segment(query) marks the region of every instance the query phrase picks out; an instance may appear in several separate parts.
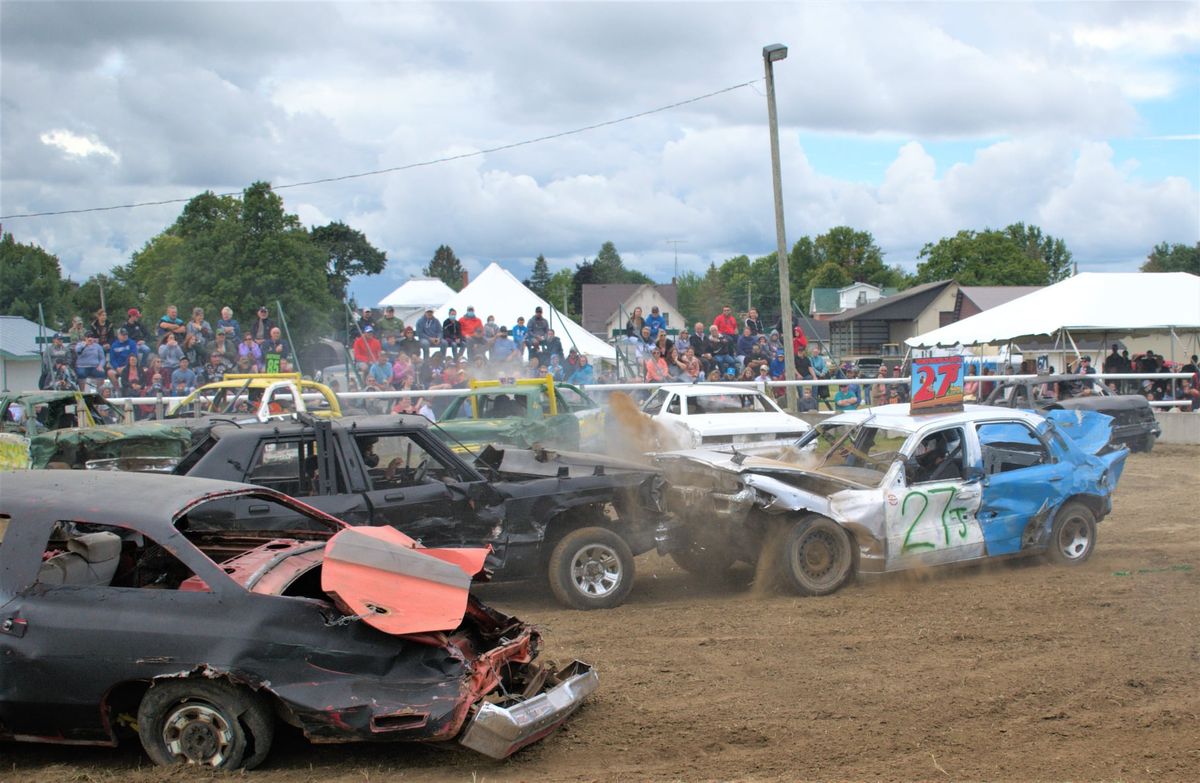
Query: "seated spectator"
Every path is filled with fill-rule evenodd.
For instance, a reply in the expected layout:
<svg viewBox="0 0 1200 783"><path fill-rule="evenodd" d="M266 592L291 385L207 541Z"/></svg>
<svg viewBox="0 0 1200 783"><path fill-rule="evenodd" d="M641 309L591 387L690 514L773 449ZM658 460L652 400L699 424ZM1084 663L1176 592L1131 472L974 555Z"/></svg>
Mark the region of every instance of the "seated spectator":
<svg viewBox="0 0 1200 783"><path fill-rule="evenodd" d="M372 364L376 363L382 354L382 347L379 340L375 337L373 327L367 326L362 329L362 333L355 339L352 345L352 352L360 375L365 375Z"/></svg>
<svg viewBox="0 0 1200 783"><path fill-rule="evenodd" d="M378 390L390 388L392 379L392 367L388 362L386 356L380 354L373 363L370 364L368 372L368 385Z"/></svg>
<svg viewBox="0 0 1200 783"><path fill-rule="evenodd" d="M95 380L99 381L105 378L105 366L106 362L104 349L99 343L96 337L91 331L85 335L83 343L76 348L75 375L80 381Z"/></svg>
<svg viewBox="0 0 1200 783"><path fill-rule="evenodd" d="M115 388L121 396L142 396L143 385L142 380L142 372L139 365L138 354L135 352L129 356L126 366L112 379Z"/></svg>
<svg viewBox="0 0 1200 783"><path fill-rule="evenodd" d="M816 412L818 409L818 398L814 397L812 393L812 387L803 387L801 396L798 402L798 408L800 413L811 412Z"/></svg>
<svg viewBox="0 0 1200 783"><path fill-rule="evenodd" d="M667 326L665 317L661 314L659 306L652 306L650 315L645 319L644 323L649 329L651 339L657 339L660 332L665 332Z"/></svg>
<svg viewBox="0 0 1200 783"><path fill-rule="evenodd" d="M190 367L188 357L184 356L180 358L178 366L171 374L171 387L176 394L189 394L196 388L196 373Z"/></svg>
<svg viewBox="0 0 1200 783"><path fill-rule="evenodd" d="M567 373L560 356L552 354L546 367L546 371L552 376L555 381L562 381Z"/></svg>
<svg viewBox="0 0 1200 783"><path fill-rule="evenodd" d="M424 314L417 322L415 330L415 337L420 342L422 350L422 358L427 361L432 351L442 351L442 326L434 316L432 309L426 309Z"/></svg>
<svg viewBox="0 0 1200 783"><path fill-rule="evenodd" d="M226 306L222 308L220 313L221 317L217 322L214 332L214 339L219 335L223 334L230 343L236 342L242 331L238 322L233 316L233 313L230 307Z"/></svg>
<svg viewBox="0 0 1200 783"><path fill-rule="evenodd" d="M750 327L744 327L741 336L737 339L736 348L736 356L739 363L744 366L754 350L759 338L751 332Z"/></svg>
<svg viewBox="0 0 1200 783"><path fill-rule="evenodd" d="M399 336L405 327L402 319L396 317L394 306L387 306L384 310L384 315L374 322L373 326L377 334L386 342L386 338L390 335Z"/></svg>
<svg viewBox="0 0 1200 783"><path fill-rule="evenodd" d="M108 365L109 363L108 378L117 386L118 378L125 370L131 357L136 356L137 347L135 343L129 339L127 330L123 326L117 330L116 338L109 347Z"/></svg>
<svg viewBox="0 0 1200 783"><path fill-rule="evenodd" d="M666 382L669 377L668 365L659 348L656 347L651 350L651 355L647 357L643 364L644 368L644 381L648 383L659 383Z"/></svg>
<svg viewBox="0 0 1200 783"><path fill-rule="evenodd" d="M204 349L212 339L214 335L212 328L208 321L204 319L204 313L203 309L199 307L194 307L192 314L192 318L186 325L185 337L190 336L194 338L194 342L198 345L200 349Z"/></svg>
<svg viewBox="0 0 1200 783"><path fill-rule="evenodd" d="M500 326L496 338L493 342L489 354L490 358L494 362L502 363L508 360L517 350L517 345L510 337L506 326Z"/></svg>
<svg viewBox="0 0 1200 783"><path fill-rule="evenodd" d="M834 404L837 411L857 410L859 400L849 384L840 384L838 390L834 396Z"/></svg>
<svg viewBox="0 0 1200 783"><path fill-rule="evenodd" d="M96 338L97 343L106 349L111 343L114 336L114 330L112 324L108 321L105 309L99 309L95 315L95 319L91 322L90 331Z"/></svg>
<svg viewBox="0 0 1200 783"><path fill-rule="evenodd" d="M452 357L456 362L462 354L465 346L463 340L462 329L455 309L451 308L448 313L448 317L442 322L442 331L443 353L448 349L452 352Z"/></svg>
<svg viewBox="0 0 1200 783"><path fill-rule="evenodd" d="M204 378L197 378L197 384L200 385L219 382L223 379L230 366L225 355L214 350L209 356L209 360L204 366L202 372Z"/></svg>
<svg viewBox="0 0 1200 783"><path fill-rule="evenodd" d="M468 306L465 315L457 321L463 345L471 358L481 355L486 349L486 342L483 332L483 322L477 317L473 306Z"/></svg>
<svg viewBox="0 0 1200 783"><path fill-rule="evenodd" d="M578 365L569 378L569 382L578 385L589 385L595 383L594 370L586 355L580 354Z"/></svg>
<svg viewBox="0 0 1200 783"><path fill-rule="evenodd" d="M401 337L397 340L397 344L399 351L408 355L414 361L421 355L422 349L422 345L419 339L418 339L412 326L406 326L403 331Z"/></svg>
<svg viewBox="0 0 1200 783"><path fill-rule="evenodd" d="M409 388L415 380L415 369L411 360L408 354L402 352L397 356L395 360L391 365L391 376L390 381L392 388L396 389Z"/></svg>

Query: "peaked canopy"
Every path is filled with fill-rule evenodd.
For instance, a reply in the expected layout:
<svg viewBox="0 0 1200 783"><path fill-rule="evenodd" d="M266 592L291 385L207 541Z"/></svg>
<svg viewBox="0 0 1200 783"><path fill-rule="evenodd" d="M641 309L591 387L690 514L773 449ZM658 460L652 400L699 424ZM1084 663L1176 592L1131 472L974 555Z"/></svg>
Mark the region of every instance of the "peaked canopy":
<svg viewBox="0 0 1200 783"><path fill-rule="evenodd" d="M469 306L474 306L477 317L484 321L491 314L498 324L512 328L519 316L529 320L538 306L543 307L543 313L568 352L573 347L593 359L616 360L615 349L590 333L539 297L501 266L493 262L463 289L436 310L435 316L443 321L453 307L461 318Z"/></svg>
<svg viewBox="0 0 1200 783"><path fill-rule="evenodd" d="M423 310L430 307L437 308L454 296L455 291L438 278L421 278L413 277L379 301L379 307L393 306L398 310Z"/></svg>
<svg viewBox="0 0 1200 783"><path fill-rule="evenodd" d="M1063 330L1073 335L1131 336L1174 331L1200 331L1200 277L1186 273L1082 273L957 322L906 340L906 344L915 348L963 346L1014 341L1040 336L1052 336Z"/></svg>

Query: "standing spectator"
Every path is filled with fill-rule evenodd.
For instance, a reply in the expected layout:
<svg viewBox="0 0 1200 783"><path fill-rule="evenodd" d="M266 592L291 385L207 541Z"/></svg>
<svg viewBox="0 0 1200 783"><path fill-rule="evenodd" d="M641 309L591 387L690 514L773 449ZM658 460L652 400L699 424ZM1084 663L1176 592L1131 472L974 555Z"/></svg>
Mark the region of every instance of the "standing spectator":
<svg viewBox="0 0 1200 783"><path fill-rule="evenodd" d="M909 384L898 383L889 385L889 401L900 402L908 402L910 391ZM899 364L893 367L892 374L892 378L902 378L902 368ZM897 399L890 400L893 393Z"/></svg>
<svg viewBox="0 0 1200 783"><path fill-rule="evenodd" d="M732 314L732 308L729 304L722 307L722 312L714 318L713 325L717 326L719 332L728 335L732 337L737 335L738 331L738 325L736 317Z"/></svg>
<svg viewBox="0 0 1200 783"><path fill-rule="evenodd" d="M291 360L290 346L283 338L281 329L277 326L271 329L269 339L263 343L262 348L264 366L268 372L275 372L282 371L282 362Z"/></svg>
<svg viewBox="0 0 1200 783"><path fill-rule="evenodd" d="M270 338L271 330L275 325L269 317L269 312L267 306L261 306L256 313L256 317L250 328L250 333L252 338L256 344L260 345Z"/></svg>
<svg viewBox="0 0 1200 783"><path fill-rule="evenodd" d="M421 346L423 359L427 360L435 349L440 353L442 349L442 326L434 316L432 309L426 309L422 318L418 319L415 332Z"/></svg>
<svg viewBox="0 0 1200 783"><path fill-rule="evenodd" d="M248 331L243 333L242 341L238 348L237 368L239 373L252 372L257 372L261 366L262 360L262 351L260 346L253 338L252 334Z"/></svg>
<svg viewBox="0 0 1200 783"><path fill-rule="evenodd" d="M1194 354L1190 356L1190 362L1180 367L1180 372L1192 374L1191 385L1193 389L1200 389L1200 358Z"/></svg>
<svg viewBox="0 0 1200 783"><path fill-rule="evenodd" d="M90 332L95 336L97 343L106 349L111 344L114 334L112 324L108 321L105 309L101 309L96 312L95 317L90 326Z"/></svg>
<svg viewBox="0 0 1200 783"><path fill-rule="evenodd" d="M176 306L172 304L167 306L165 314L159 319L157 331L157 339L160 346L162 343L162 338L168 334L172 334L176 335L177 339L182 339L182 335L186 333L186 326L182 320L178 317L178 311Z"/></svg>
<svg viewBox="0 0 1200 783"><path fill-rule="evenodd" d="M131 356L136 356L137 348L136 344L128 338L128 331L122 327L117 330L117 339L113 341L109 348L109 367L108 376L119 389L118 377L124 372L128 365Z"/></svg>
<svg viewBox="0 0 1200 783"><path fill-rule="evenodd" d="M366 326L355 340L352 346L352 350L360 375L366 374L370 366L377 362L382 354L382 346L376 337L372 326Z"/></svg>
<svg viewBox="0 0 1200 783"><path fill-rule="evenodd" d="M395 308L392 306L387 306L384 311L384 315L375 321L374 326L377 334L381 340L385 340L388 335L394 335L398 337L403 332L404 326L403 320L395 316Z"/></svg>
<svg viewBox="0 0 1200 783"><path fill-rule="evenodd" d="M145 346L147 338L145 330L140 321L141 315L140 311L136 308L129 308L127 312L127 321L123 326L129 339L134 342L140 353Z"/></svg>
<svg viewBox="0 0 1200 783"><path fill-rule="evenodd" d="M642 329L645 324L642 308L639 306L634 308L633 313L627 321L625 328L625 335L627 339L636 339L640 338Z"/></svg>
<svg viewBox="0 0 1200 783"><path fill-rule="evenodd" d="M83 343L87 330L80 316L74 316L70 327L67 333L67 344L73 350Z"/></svg>
<svg viewBox="0 0 1200 783"><path fill-rule="evenodd" d="M89 332L84 336L84 342L76 348L75 375L80 380L101 380L105 378L105 352L93 333Z"/></svg>
<svg viewBox="0 0 1200 783"><path fill-rule="evenodd" d="M859 400L849 384L840 384L837 392L834 396L834 404L837 411L857 410Z"/></svg>
<svg viewBox="0 0 1200 783"><path fill-rule="evenodd" d="M447 349L452 353L451 358L456 361L461 357L464 347L461 325L457 317L456 309L450 307L447 318L442 323L443 354Z"/></svg>
<svg viewBox="0 0 1200 783"><path fill-rule="evenodd" d="M793 325L793 353L797 355L807 352L808 340L802 328L798 325Z"/></svg>
<svg viewBox="0 0 1200 783"><path fill-rule="evenodd" d="M665 332L667 325L665 317L661 314L658 306L652 306L650 315L645 320L645 326L649 327L651 339L657 340L659 332Z"/></svg>
<svg viewBox="0 0 1200 783"><path fill-rule="evenodd" d="M765 327L759 316L757 309L751 306L743 325L750 328L752 335L756 335L766 333Z"/></svg>
<svg viewBox="0 0 1200 783"><path fill-rule="evenodd" d="M235 343L242 331L238 322L233 316L232 308L225 306L220 311L221 318L217 321L214 336L217 334L224 334L230 343Z"/></svg>
<svg viewBox="0 0 1200 783"><path fill-rule="evenodd" d="M1119 352L1119 347L1117 343L1111 344L1111 351L1109 355L1105 357L1102 367L1104 374L1118 374L1129 372L1124 359Z"/></svg>
<svg viewBox="0 0 1200 783"><path fill-rule="evenodd" d="M1200 409L1200 389L1198 389L1191 379L1183 379L1181 382L1181 390L1179 399L1190 401L1190 410L1194 412Z"/></svg>
<svg viewBox="0 0 1200 783"><path fill-rule="evenodd" d="M484 349L485 342L483 334L483 323L476 315L473 305L469 305L464 315L458 322L461 338L470 358L478 357Z"/></svg>
<svg viewBox="0 0 1200 783"><path fill-rule="evenodd" d="M807 351L802 351L794 356L795 366L797 374L797 379L806 381L811 380L817 380L816 376L813 370Z"/></svg>

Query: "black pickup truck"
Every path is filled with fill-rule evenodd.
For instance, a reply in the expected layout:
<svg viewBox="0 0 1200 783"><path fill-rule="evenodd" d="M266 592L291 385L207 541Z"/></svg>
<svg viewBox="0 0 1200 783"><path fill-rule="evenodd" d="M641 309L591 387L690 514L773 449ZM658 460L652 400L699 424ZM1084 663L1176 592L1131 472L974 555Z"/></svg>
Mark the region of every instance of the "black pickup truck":
<svg viewBox="0 0 1200 783"><path fill-rule="evenodd" d="M619 606L632 588L635 556L655 548L666 551L671 518L664 510L664 482L658 472L641 465L598 456L487 447L470 465L438 439L429 422L421 416L383 415L245 424L214 424L174 468L176 474L257 484L291 495L352 525L391 525L429 547L492 546L487 567L498 581L545 576L559 601L580 610ZM209 512L208 524L237 526L240 520L254 519L256 528L286 530L303 521L299 515L270 519L280 508L242 497Z"/></svg>

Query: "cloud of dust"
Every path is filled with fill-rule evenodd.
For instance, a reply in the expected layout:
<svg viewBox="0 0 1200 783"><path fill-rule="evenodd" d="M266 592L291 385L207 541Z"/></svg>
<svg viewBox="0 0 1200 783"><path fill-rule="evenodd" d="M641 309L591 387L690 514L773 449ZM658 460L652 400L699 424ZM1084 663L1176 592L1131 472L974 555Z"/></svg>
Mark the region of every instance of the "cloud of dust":
<svg viewBox="0 0 1200 783"><path fill-rule="evenodd" d="M647 452L676 450L691 447L686 432L666 425L641 412L638 405L628 394L618 391L609 396L606 412L606 426L605 453L610 456L632 459L643 459Z"/></svg>

